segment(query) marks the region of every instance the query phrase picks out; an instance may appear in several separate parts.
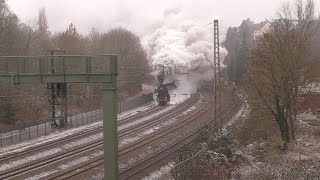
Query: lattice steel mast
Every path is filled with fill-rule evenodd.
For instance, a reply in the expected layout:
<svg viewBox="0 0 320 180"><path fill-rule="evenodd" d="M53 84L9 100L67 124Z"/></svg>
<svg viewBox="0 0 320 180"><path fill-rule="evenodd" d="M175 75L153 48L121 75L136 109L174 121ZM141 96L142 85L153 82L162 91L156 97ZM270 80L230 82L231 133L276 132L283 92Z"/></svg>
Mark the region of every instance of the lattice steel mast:
<svg viewBox="0 0 320 180"><path fill-rule="evenodd" d="M47 83L48 95L48 101L49 105L48 114L49 121L52 127L57 127L61 128L66 126L68 124L67 117L67 83L62 83L58 82L56 83ZM60 67L64 67L62 63L64 62L63 57L56 57L53 55L61 55L65 54L65 51L61 50L52 50L47 52L51 56L49 61L50 73L54 74L57 73L62 73L63 71L64 70Z"/></svg>
<svg viewBox="0 0 320 180"><path fill-rule="evenodd" d="M221 92L221 79L220 62L220 58L219 39L219 29L218 20L214 20L214 89L215 93L214 100L214 112L215 120L218 120L218 114L220 114L222 101Z"/></svg>

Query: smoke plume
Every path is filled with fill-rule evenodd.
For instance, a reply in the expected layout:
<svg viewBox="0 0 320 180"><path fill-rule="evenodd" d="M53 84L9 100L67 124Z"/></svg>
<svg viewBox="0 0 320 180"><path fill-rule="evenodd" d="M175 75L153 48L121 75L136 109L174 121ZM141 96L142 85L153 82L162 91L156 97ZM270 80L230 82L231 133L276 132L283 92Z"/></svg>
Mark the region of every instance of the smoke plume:
<svg viewBox="0 0 320 180"><path fill-rule="evenodd" d="M213 30L209 28L204 28L191 21L184 20L179 9L165 10L163 22L159 23L153 32L145 37L143 41L148 53L149 62L155 72L152 73L156 76L164 71L166 78L164 83L169 82L174 82L178 86L177 89L170 93L172 95L172 103L179 103L185 99L191 94L196 92L202 81L213 79ZM226 54L226 50L222 47L220 51ZM224 59L222 55L220 59Z"/></svg>

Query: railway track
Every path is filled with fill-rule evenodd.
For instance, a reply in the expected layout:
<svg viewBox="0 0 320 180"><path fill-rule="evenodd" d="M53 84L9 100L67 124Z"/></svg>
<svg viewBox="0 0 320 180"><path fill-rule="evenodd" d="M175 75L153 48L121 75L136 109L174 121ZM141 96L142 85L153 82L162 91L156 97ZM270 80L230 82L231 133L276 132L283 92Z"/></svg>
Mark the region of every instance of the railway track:
<svg viewBox="0 0 320 180"><path fill-rule="evenodd" d="M193 132L172 144L161 150L149 157L141 161L136 163L135 165L120 172L119 177L120 175L120 179L134 179L135 176L140 173L145 171L146 169L151 167L168 157L176 153L183 147L193 141L198 137L199 137L200 129L197 129L193 131ZM237 108L238 104L236 103L231 103L230 99L229 102L218 116L221 120L221 122L226 121L232 117L231 115L234 108ZM208 119L209 123L213 124L217 126L223 126L220 123L213 120ZM231 98L235 99L235 97L233 93ZM206 126L205 125L204 123L202 127ZM205 111L202 112L205 113ZM209 118L211 117L206 117Z"/></svg>
<svg viewBox="0 0 320 180"><path fill-rule="evenodd" d="M146 169L151 167L180 150L183 147L196 139L199 135L199 128L188 135L172 144L164 148L150 156L142 160L137 162L131 166L121 171L119 175L121 179L133 179L138 174L145 171ZM103 164L103 158L96 158L88 162L72 169L66 172L61 173L52 177L51 179L70 179L75 177L79 175ZM240 105L234 94L230 93L228 104L223 108L222 113L218 116L221 121L217 122L212 119L208 119L210 123L216 126L222 126L223 122L229 120L233 115L233 111ZM189 120L197 118L205 113L212 108L208 103L189 118ZM206 125L204 124L201 126L203 127ZM121 150L119 153L121 157ZM181 126L187 125L186 123ZM199 116L195 116L196 113ZM206 118L211 118L210 116ZM148 141L152 141L151 139Z"/></svg>
<svg viewBox="0 0 320 180"><path fill-rule="evenodd" d="M120 157L125 155L150 143L154 141L162 138L166 135L175 131L189 124L194 120L198 118L207 112L211 109L210 101L206 101L204 105L191 115L180 120L178 124L173 125L149 137L142 139L138 142L135 142L135 144L119 150L118 156ZM173 148L179 144L179 149L185 145L184 139L179 141L175 144L171 146L168 146L152 155L147 157L146 159L141 160L120 172L120 179L126 179L125 176L131 177L133 175L143 170L145 167L138 169L146 162L151 162L150 160L169 152ZM69 179L73 178L78 175L103 164L103 157L93 159L92 160L68 170L69 171L62 172L58 174L53 175L50 179ZM128 176L127 174L133 171L133 170L137 170L134 173ZM195 136L194 132L193 134L187 136L188 139L192 136ZM148 166L150 166L154 163L152 163ZM152 162L157 162L157 160Z"/></svg>
<svg viewBox="0 0 320 180"><path fill-rule="evenodd" d="M0 179L10 178L34 169L42 167L51 163L59 161L71 156L98 148L102 148L103 142L99 140L98 142L94 142L81 148L73 149L70 151L62 153L53 157L47 157L44 161L31 163L24 166L20 166L19 168L15 168L9 171L5 171L5 172L0 174ZM157 118L156 117L157 121L152 121L153 123L148 122L143 126L135 126L129 130L124 128L123 132L119 132L119 138L124 137L135 132L140 131L161 122L166 120L170 115L180 113L191 107L194 102L198 100L199 96L194 96L196 97L191 98L184 103L180 108L173 108L172 110L168 111L166 115ZM67 141L71 141L80 137L87 136L92 133L99 131L100 130L93 130L88 132L84 135L79 135L64 140ZM148 114L151 114L155 112L155 110L151 110L151 111L141 114L136 115L134 119L137 119ZM34 151L28 150L19 154L15 153L6 158L6 160L14 157L12 156L26 154ZM43 149L53 145L52 143L42 146L35 150ZM127 119L120 122L128 122L133 122ZM54 143L57 144L59 143Z"/></svg>
<svg viewBox="0 0 320 180"><path fill-rule="evenodd" d="M63 143L71 142L77 139L92 135L102 130L102 123L100 127L93 129L91 129L70 135L63 138L59 139L59 141L48 142L44 143L39 146L24 150L25 151L11 153L4 156L0 157L0 164L4 164L6 160L7 161L17 157L37 151ZM163 109L163 107L156 106L152 106L151 108L145 111L143 111L137 114L132 116L126 117L118 121L118 124L123 124L126 122L132 121L137 119L141 117L142 116L147 116L155 112Z"/></svg>

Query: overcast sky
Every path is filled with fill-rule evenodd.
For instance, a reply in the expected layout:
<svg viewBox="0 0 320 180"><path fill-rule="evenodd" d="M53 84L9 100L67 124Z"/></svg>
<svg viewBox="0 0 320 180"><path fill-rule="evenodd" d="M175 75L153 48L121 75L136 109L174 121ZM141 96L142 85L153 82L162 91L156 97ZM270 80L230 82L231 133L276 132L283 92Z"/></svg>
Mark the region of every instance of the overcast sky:
<svg viewBox="0 0 320 180"><path fill-rule="evenodd" d="M249 18L256 22L264 21L266 18L271 19L280 6L282 0L6 0L10 8L13 12L17 14L21 21L26 23L30 22L37 17L39 8L44 7L46 8L49 27L51 32L64 31L71 22L75 25L81 33L87 33L93 26L104 31L118 25L122 25L127 27L140 35L144 34L148 27L160 21L163 17L164 12L169 9L179 8L184 17L194 21L201 25L205 25L215 18L219 18L220 24L223 28L230 26L238 26L244 18Z"/></svg>

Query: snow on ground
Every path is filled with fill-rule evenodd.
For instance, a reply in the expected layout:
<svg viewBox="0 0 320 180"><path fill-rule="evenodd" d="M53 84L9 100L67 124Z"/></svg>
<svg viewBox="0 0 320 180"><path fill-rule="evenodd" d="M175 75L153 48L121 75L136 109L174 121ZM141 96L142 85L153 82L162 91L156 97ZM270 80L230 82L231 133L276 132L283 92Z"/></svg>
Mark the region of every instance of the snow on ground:
<svg viewBox="0 0 320 180"><path fill-rule="evenodd" d="M26 180L37 180L47 176L55 173L59 171L54 170L52 171L44 172L35 176L27 178Z"/></svg>
<svg viewBox="0 0 320 180"><path fill-rule="evenodd" d="M102 173L97 173L97 174L90 177L91 178L87 178L84 180L100 180L104 179L104 174Z"/></svg>
<svg viewBox="0 0 320 180"><path fill-rule="evenodd" d="M166 165L160 168L160 170L157 170L151 173L147 176L141 179L142 180L155 180L160 178L169 173L170 171L174 166L174 162L171 162Z"/></svg>
<svg viewBox="0 0 320 180"><path fill-rule="evenodd" d="M151 173L147 176L141 179L144 180L154 180L162 178L168 179L170 177L164 176L169 174L167 173L170 173L170 171L174 166L175 165L174 162L170 162L170 163ZM241 116L246 116L249 112L250 111L249 106L245 99L243 98L245 102L243 106L241 108L232 118L229 122L224 128L231 125ZM198 107L201 102L199 101L198 103L193 106L185 112L182 114L188 114L186 113L194 110ZM201 94L201 99L203 99L203 97ZM240 96L241 98L241 95Z"/></svg>
<svg viewBox="0 0 320 180"><path fill-rule="evenodd" d="M33 147L49 142L52 142L70 135L80 132L95 129L102 126L102 121L98 121L100 122L94 122L94 123L75 128L59 131L57 131L46 136L44 136L31 140L26 141L21 143L11 145L6 147L2 147L0 150L0 157L4 157L5 155L13 153L20 152ZM138 112L145 111L151 108L156 104L154 102L138 108L136 108L127 112L124 112L118 115L119 120L123 119L125 117L130 116L134 114L134 112Z"/></svg>
<svg viewBox="0 0 320 180"><path fill-rule="evenodd" d="M28 179L33 180L43 178L47 176L56 172L57 172L70 168L74 166L76 166L81 163L88 161L92 159L100 156L103 155L103 151L99 151L96 153L92 154L88 156L84 156L74 159L76 160L70 161L68 162L59 166L51 171L50 171L51 173L46 172L44 173L29 177Z"/></svg>
<svg viewBox="0 0 320 180"><path fill-rule="evenodd" d="M0 165L0 172L6 170L20 165L28 162L43 158L50 155L60 152L63 149L59 148L55 148L48 150L44 152L39 153L31 156L25 157L25 158L13 161L12 161L9 163Z"/></svg>
<svg viewBox="0 0 320 180"><path fill-rule="evenodd" d="M134 142L140 139L141 138L139 134L140 134L140 132L137 136L125 138L123 140L119 141L118 146L119 147L121 147L132 142Z"/></svg>
<svg viewBox="0 0 320 180"><path fill-rule="evenodd" d="M312 120L317 119L317 115L314 115L310 112L305 112L301 114L299 114L297 115L297 119L300 120Z"/></svg>
<svg viewBox="0 0 320 180"><path fill-rule="evenodd" d="M78 132L96 128L102 126L102 122L97 122L92 124L60 132L53 133L49 135L22 143L6 147L0 150L0 156L4 156L9 153L22 151L25 149L33 147L33 146L42 144L46 142L50 142L75 133ZM64 145L61 147L43 151L35 155L28 156L20 160L9 162L11 163L0 165L0 171L6 170L28 162L40 159L46 156L58 153L61 151L83 145L93 141L97 141L103 139L103 134L102 132L72 142ZM153 132L149 129L141 133L135 138L128 140L119 141L119 144L126 144L135 141L148 134ZM138 111L147 110L146 107L142 107L135 110ZM131 113L125 113L126 116ZM150 115L148 119L152 118ZM152 106L147 106L150 107Z"/></svg>
<svg viewBox="0 0 320 180"><path fill-rule="evenodd" d="M248 115L250 111L249 105L246 99L240 94L237 95L242 99L243 99L244 103L241 108L231 119L223 128L226 128L232 125L235 121L239 119L239 117L244 117Z"/></svg>
<svg viewBox="0 0 320 180"><path fill-rule="evenodd" d="M103 139L103 133L101 132L102 133L95 134L85 138L79 139L81 140L74 141L70 143L66 144L62 146L64 149L68 149L72 148L76 146L81 146L81 145L96 141Z"/></svg>
<svg viewBox="0 0 320 180"><path fill-rule="evenodd" d="M80 164L89 160L90 159L86 156L87 157L81 157L76 159L76 160L68 162L69 163L61 165L57 168L59 168L63 170L67 169L78 164Z"/></svg>
<svg viewBox="0 0 320 180"><path fill-rule="evenodd" d="M79 132L97 128L102 126L102 121L87 125L76 128L55 132L49 135L38 138L21 143L2 148L0 151L0 158L10 153L19 152L32 147L40 145L44 143L55 141L59 139ZM103 133L99 133L90 136L70 143L63 146L59 148L55 148L38 153L34 155L28 156L22 159L17 160L0 166L0 172L20 165L32 161L54 154L59 153L60 151L82 145L92 141L102 139L103 137ZM86 161L92 158L103 155L103 150L90 156L81 157L67 163L58 167L54 170L42 173L28 178L29 180L40 179L58 171L65 169ZM127 138L118 142L120 147L131 142L141 139L144 136L150 134L159 129L163 126L167 126L173 123L178 119L172 117L171 119L153 128L148 129L138 134L132 138ZM161 114L163 114L176 107L174 105L152 115L133 122L128 125L124 125L119 127L118 129L121 130L137 124L142 123ZM151 103L151 104L122 113L118 116L120 120L121 119L131 116L140 112L145 111L153 107L154 107L155 103Z"/></svg>
<svg viewBox="0 0 320 180"><path fill-rule="evenodd" d="M200 99L197 103L187 110L184 112L180 114L182 115L177 116L177 117L188 114L188 113L193 111L197 109L203 102L203 97L201 93L200 94Z"/></svg>
<svg viewBox="0 0 320 180"><path fill-rule="evenodd" d="M4 171L4 170L12 168L20 165L23 164L43 158L47 156L61 152L63 150L65 150L73 148L77 146L81 146L81 145L89 143L89 142L101 140L103 137L103 133L98 133L82 139L66 144L61 147L47 150L42 151L35 155L26 156L25 158L19 160L13 161L7 164L0 165L0 171Z"/></svg>
<svg viewBox="0 0 320 180"><path fill-rule="evenodd" d="M166 126L170 126L172 124L176 122L178 117L186 114L185 112L190 112L195 110L202 102L203 97L200 93L201 97L200 100L193 106L188 109L184 112L177 116L165 121L160 124L156 126L146 130L141 133L137 133L135 136L131 137L127 137L120 141L119 142L119 147L121 147L128 144L138 140L142 138L146 135L150 134ZM126 162L126 164L119 164L120 168L124 168L129 165L135 162L136 162L136 157L133 157ZM141 155L143 155L142 153Z"/></svg>
<svg viewBox="0 0 320 180"><path fill-rule="evenodd" d="M124 139L125 140L119 141L119 147L121 147L127 144L131 143L140 139L145 136L145 135L150 134L155 131L156 131L165 126L168 126L174 123L174 122L178 119L174 117L164 122L157 126L150 129L148 129L141 133L139 133L133 137L129 137ZM124 163L119 164L120 169L122 169L128 166L132 166L138 159L139 158L143 158L150 152L144 152L140 154L139 153L139 157L133 157L129 159Z"/></svg>
<svg viewBox="0 0 320 180"><path fill-rule="evenodd" d="M177 119L175 116L174 118L172 118L162 123L158 126L153 129L158 129L164 126L168 126L174 123Z"/></svg>
<svg viewBox="0 0 320 180"><path fill-rule="evenodd" d="M59 131L49 134L51 135L44 136L31 140L26 141L21 143L16 144L1 148L0 151L0 157L2 157L6 155L6 154L20 152L32 147L34 147L48 142L52 142L65 137L68 136L69 136L78 132L94 129L101 126L102 124L102 122L95 122L95 123L88 125L87 125L80 127L75 128L62 131L61 132Z"/></svg>
<svg viewBox="0 0 320 180"><path fill-rule="evenodd" d="M137 120L130 123L125 124L118 127L118 131L121 131L122 130L130 127L144 122L149 120L162 114L164 114L177 106L173 105L171 106L170 106L164 109L146 117L138 119Z"/></svg>
<svg viewBox="0 0 320 180"><path fill-rule="evenodd" d="M130 110L126 111L122 113L118 114L118 118L121 119L135 115L141 112L142 111L147 111L147 110L152 108L156 106L158 104L155 102L151 102L144 106Z"/></svg>
<svg viewBox="0 0 320 180"><path fill-rule="evenodd" d="M152 133L161 128L165 126L167 126L174 123L177 119L176 118L172 118L164 122L159 125L146 130L140 133L137 133L135 136L127 137L119 141L119 145L117 146L122 147L123 147L123 146L136 141L147 135Z"/></svg>

